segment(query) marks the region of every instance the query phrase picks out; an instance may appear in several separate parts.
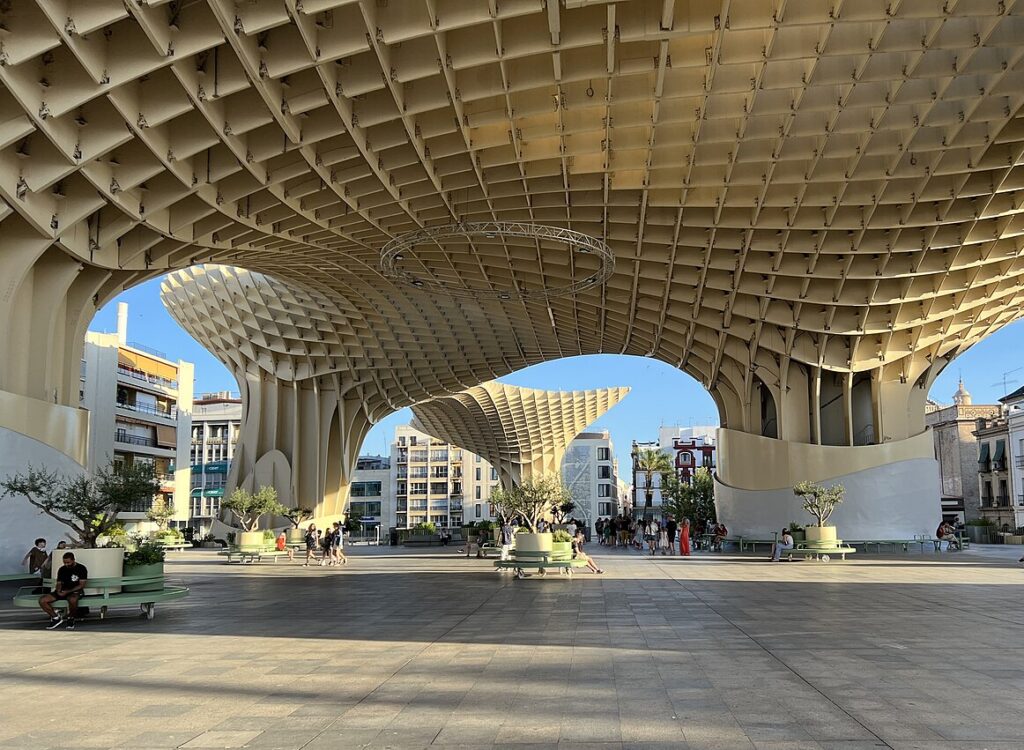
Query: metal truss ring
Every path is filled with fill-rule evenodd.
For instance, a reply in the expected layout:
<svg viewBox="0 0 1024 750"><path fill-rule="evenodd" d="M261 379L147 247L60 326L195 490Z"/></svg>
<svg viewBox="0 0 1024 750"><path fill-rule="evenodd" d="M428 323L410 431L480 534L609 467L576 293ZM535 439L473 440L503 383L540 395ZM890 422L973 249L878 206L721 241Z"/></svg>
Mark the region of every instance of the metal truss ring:
<svg viewBox="0 0 1024 750"><path fill-rule="evenodd" d="M615 266L614 254L605 242L584 233L560 227L517 222L466 222L419 229L395 237L382 248L380 262L382 273L387 277L420 289L444 293L451 296L481 299L485 298L510 299L539 299L574 295L586 289L603 284L613 273ZM443 283L430 278L422 278L397 266L404 253L410 253L416 246L426 243L443 244L444 239L482 237L489 239L514 237L561 242L572 252L594 255L600 262L600 268L583 279L560 287L547 287L536 289L501 289L460 286Z"/></svg>

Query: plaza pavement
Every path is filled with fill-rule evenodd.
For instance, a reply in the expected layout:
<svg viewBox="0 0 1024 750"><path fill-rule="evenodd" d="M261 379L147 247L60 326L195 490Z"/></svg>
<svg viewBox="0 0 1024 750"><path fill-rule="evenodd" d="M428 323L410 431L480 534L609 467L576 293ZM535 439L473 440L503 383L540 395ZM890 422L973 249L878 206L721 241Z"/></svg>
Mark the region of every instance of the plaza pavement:
<svg viewBox="0 0 1024 750"><path fill-rule="evenodd" d="M357 549L344 569L303 568L295 564L228 566L206 550L174 554L167 573L193 587L189 599L160 607L152 623L121 609L105 622L92 618L74 632L44 630L42 616L10 606L11 586L0 590L0 747L5 748L390 748L641 749L771 750L911 748L1018 750L1024 747L1024 570L1014 562L1021 548L987 548L961 553L858 554L849 562L772 564L746 555L700 555L684 561L595 548L607 574L520 580L492 572L490 562L457 557L453 550Z"/></svg>

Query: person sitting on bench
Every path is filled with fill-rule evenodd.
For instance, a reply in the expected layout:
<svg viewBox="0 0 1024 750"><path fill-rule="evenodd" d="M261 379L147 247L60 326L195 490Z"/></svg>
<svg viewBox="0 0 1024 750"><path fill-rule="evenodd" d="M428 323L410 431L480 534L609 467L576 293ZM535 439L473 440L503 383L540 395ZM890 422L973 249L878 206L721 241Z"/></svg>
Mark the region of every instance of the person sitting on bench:
<svg viewBox="0 0 1024 750"><path fill-rule="evenodd" d="M794 548L794 540L788 528L784 528L781 533L780 539L773 545L773 550L772 561L776 562L780 561L782 550L790 551Z"/></svg>
<svg viewBox="0 0 1024 750"><path fill-rule="evenodd" d="M572 540L572 550L574 559L585 561L588 569L595 574L604 574L603 569L599 568L593 558L584 552L585 536L582 528L578 528L576 535Z"/></svg>
<svg viewBox="0 0 1024 750"><path fill-rule="evenodd" d="M961 545L952 526L946 521L942 521L936 531L936 537L941 541L946 541L948 545L948 550L960 550Z"/></svg>
<svg viewBox="0 0 1024 750"><path fill-rule="evenodd" d="M728 534L728 529L723 523L717 523L713 532L714 535L711 542L712 550L722 551L724 541Z"/></svg>
<svg viewBox="0 0 1024 750"><path fill-rule="evenodd" d="M63 555L63 564L57 573L55 591L41 596L39 600L39 605L50 618L50 623L46 629L55 629L66 621L66 628L71 630L75 629L75 620L78 601L85 587L88 576L86 567L76 562L74 553L68 552ZM59 600L67 601L68 613L66 619L57 613L52 604Z"/></svg>

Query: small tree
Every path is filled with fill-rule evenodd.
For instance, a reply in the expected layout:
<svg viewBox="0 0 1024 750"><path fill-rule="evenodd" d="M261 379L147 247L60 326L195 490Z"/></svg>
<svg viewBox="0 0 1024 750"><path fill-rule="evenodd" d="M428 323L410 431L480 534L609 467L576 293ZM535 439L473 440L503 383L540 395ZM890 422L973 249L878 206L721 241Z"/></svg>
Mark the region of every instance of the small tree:
<svg viewBox="0 0 1024 750"><path fill-rule="evenodd" d="M499 499L504 512L513 516L520 516L532 533L537 533L539 521L547 515L555 508L571 501L571 494L558 475L552 474L528 480L510 490L499 492ZM492 502L496 501L492 494Z"/></svg>
<svg viewBox="0 0 1024 750"><path fill-rule="evenodd" d="M162 498L154 502L153 508L147 514L147 519L156 524L160 532L166 531L170 520L175 516L175 508L173 504Z"/></svg>
<svg viewBox="0 0 1024 750"><path fill-rule="evenodd" d="M641 472L645 478L644 492L645 496L645 517L649 516L653 501L653 478L656 474L662 476L663 481L674 473L672 460L667 453L658 449L644 448L637 451L634 455L634 461L636 469Z"/></svg>
<svg viewBox="0 0 1024 750"><path fill-rule="evenodd" d="M231 494L228 499L221 504L222 508L233 513L244 531L249 532L257 530L259 522L262 516L270 513L283 516L287 510L278 502L278 496L276 490L270 486L261 486L259 490L254 494L242 488L236 488Z"/></svg>
<svg viewBox="0 0 1024 750"><path fill-rule="evenodd" d="M827 487L821 484L808 481L804 481L798 484L793 490L795 495L801 498L803 509L816 518L818 527L824 527L826 523L836 508L843 500L845 489L842 485L838 484Z"/></svg>
<svg viewBox="0 0 1024 750"><path fill-rule="evenodd" d="M552 519L555 523L562 524L573 512L577 508L574 502L570 500L557 505L552 510Z"/></svg>
<svg viewBox="0 0 1024 750"><path fill-rule="evenodd" d="M283 516L292 524L293 528L298 528L302 522L309 519L313 516L313 512L305 508L298 507L294 508L288 508L279 514Z"/></svg>
<svg viewBox="0 0 1024 750"><path fill-rule="evenodd" d="M680 521L684 518L689 518L696 529L703 529L708 521L716 521L716 510L714 502L714 480L708 468L700 467L695 472L692 484L684 482L671 475L664 481L662 487L663 507Z"/></svg>
<svg viewBox="0 0 1024 750"><path fill-rule="evenodd" d="M119 523L118 514L136 509L140 503L151 503L159 488L152 465L141 463L115 466L111 464L97 471L91 476L81 474L70 477L59 476L56 471L29 468L26 474L19 473L0 481L1 498L11 495L20 495L43 513L72 529L74 545L89 548L97 547L97 538L108 535Z"/></svg>

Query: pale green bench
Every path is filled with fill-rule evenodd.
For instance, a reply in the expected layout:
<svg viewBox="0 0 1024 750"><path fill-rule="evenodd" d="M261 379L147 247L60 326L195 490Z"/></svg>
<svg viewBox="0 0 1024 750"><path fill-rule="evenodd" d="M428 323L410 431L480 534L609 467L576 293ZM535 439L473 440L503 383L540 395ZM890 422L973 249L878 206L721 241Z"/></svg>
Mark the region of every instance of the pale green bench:
<svg viewBox="0 0 1024 750"><path fill-rule="evenodd" d="M561 554L556 555L546 552L515 552L512 559L503 561L499 560L492 563L497 570L506 569L515 570L517 579L525 578L525 569L536 569L543 578L547 569L554 569L571 576L574 568L586 567L587 563L585 560L566 557Z"/></svg>
<svg viewBox="0 0 1024 750"><path fill-rule="evenodd" d="M768 546L769 550L776 543L776 539L753 539L740 536L735 538L728 538L722 541L734 541L738 543L740 552L743 552L748 545L751 550L756 552L757 545L762 544Z"/></svg>
<svg viewBox="0 0 1024 750"><path fill-rule="evenodd" d="M128 576L88 579L87 590L100 589L99 593L90 594L81 596L78 601L79 607L99 607L101 620L105 617L109 607L138 605L145 616L150 620L154 618L156 604L183 598L189 594L189 588L181 585L167 586L163 575L155 576ZM13 600L14 606L26 608L40 608L38 603L41 593L34 593L38 587L20 587ZM155 588L145 591L110 591L124 586L146 586ZM63 600L57 600L51 604L56 609L67 609L68 603ZM48 589L55 585L54 579L47 579L41 584Z"/></svg>
<svg viewBox="0 0 1024 750"><path fill-rule="evenodd" d="M40 580L40 576L35 574L34 575L26 572L22 573L0 574L0 582L10 582L25 581Z"/></svg>
<svg viewBox="0 0 1024 750"><path fill-rule="evenodd" d="M857 550L851 546L808 546L802 543L791 550L786 551L789 556L798 555L804 557L805 560L809 558L826 562L830 561L832 555L839 555L844 562L847 554L855 554Z"/></svg>
<svg viewBox="0 0 1024 750"><path fill-rule="evenodd" d="M264 549L247 549L231 548L217 552L218 555L227 557L226 562L229 563L234 562L236 557L238 562L244 564L248 560L249 563L259 562L265 557L270 559L275 563L280 556L288 557L288 550L280 551L275 547Z"/></svg>

